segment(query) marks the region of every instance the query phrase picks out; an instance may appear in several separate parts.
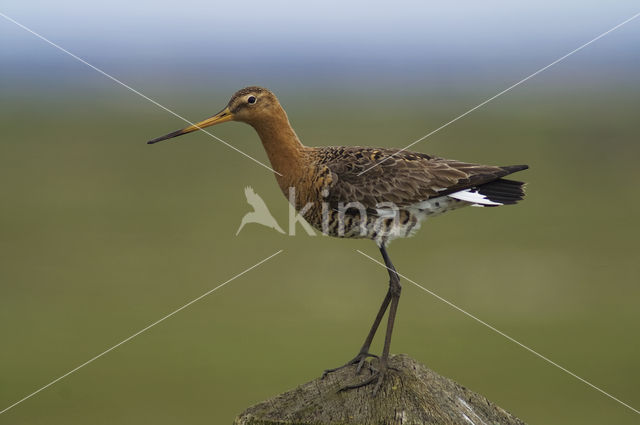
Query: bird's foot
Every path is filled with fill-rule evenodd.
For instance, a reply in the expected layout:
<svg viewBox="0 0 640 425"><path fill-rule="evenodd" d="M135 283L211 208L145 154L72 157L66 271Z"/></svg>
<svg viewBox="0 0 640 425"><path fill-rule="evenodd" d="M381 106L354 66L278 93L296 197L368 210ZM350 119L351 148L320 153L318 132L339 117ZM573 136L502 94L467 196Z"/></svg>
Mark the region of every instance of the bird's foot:
<svg viewBox="0 0 640 425"><path fill-rule="evenodd" d="M359 383L345 386L340 389L339 392L360 388L371 384L375 384L373 391L373 396L376 395L390 369L397 370L396 368L391 367L387 365L387 361L385 358L381 358L379 364L379 369L377 370L371 368L372 372L371 376L365 380Z"/></svg>
<svg viewBox="0 0 640 425"><path fill-rule="evenodd" d="M335 368L323 370L322 378L326 377L329 374L350 366L357 364L356 375L359 374L365 364L367 365L367 367L372 373L375 372L370 363L365 360L368 358L378 358L378 356L367 352L360 352L352 359L343 365Z"/></svg>

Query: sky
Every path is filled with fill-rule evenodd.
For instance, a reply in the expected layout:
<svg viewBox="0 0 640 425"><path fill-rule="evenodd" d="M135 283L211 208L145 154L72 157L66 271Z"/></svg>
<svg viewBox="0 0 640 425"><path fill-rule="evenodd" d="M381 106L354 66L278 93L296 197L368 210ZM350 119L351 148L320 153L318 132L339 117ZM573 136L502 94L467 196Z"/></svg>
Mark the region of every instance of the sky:
<svg viewBox="0 0 640 425"><path fill-rule="evenodd" d="M397 56L419 55L425 51L438 51L451 55L480 53L498 54L500 50L514 51L543 49L555 44L584 42L640 11L640 4L636 1L619 0L610 2L566 1L533 1L510 2L504 1L406 2L346 2L330 0L319 2L250 1L230 2L188 0L167 4L151 1L122 1L98 2L70 1L56 2L38 1L26 2L10 0L3 2L0 11L52 40L86 52L96 48L107 54L116 56L178 54L199 56L207 52L238 56L260 54L264 49L274 54L273 46L278 46L280 53L297 52L311 56L319 54ZM0 35L4 41L2 49L11 51L15 54L26 53L34 47L32 36L3 19L0 23ZM620 31L628 40L637 42L640 35L640 20ZM495 48L492 53L486 44Z"/></svg>
<svg viewBox="0 0 640 425"><path fill-rule="evenodd" d="M210 75L235 74L249 78L271 74L289 78L312 74L319 79L339 75L351 80L384 74L386 80L426 75L477 74L522 76L549 63L639 12L640 4L636 1L534 1L376 2L326 0L321 2L249 1L231 2L188 0L167 4L154 1L134 1L86 2L77 0L57 2L8 0L0 5L1 12L99 67L130 76L137 74L150 78L165 73L181 75L196 74L195 69ZM85 72L62 53L0 16L0 74L22 75L26 71L43 79L56 70L65 75ZM640 17L610 34L567 62L566 67L580 69L602 66L636 72L640 67L640 22Z"/></svg>

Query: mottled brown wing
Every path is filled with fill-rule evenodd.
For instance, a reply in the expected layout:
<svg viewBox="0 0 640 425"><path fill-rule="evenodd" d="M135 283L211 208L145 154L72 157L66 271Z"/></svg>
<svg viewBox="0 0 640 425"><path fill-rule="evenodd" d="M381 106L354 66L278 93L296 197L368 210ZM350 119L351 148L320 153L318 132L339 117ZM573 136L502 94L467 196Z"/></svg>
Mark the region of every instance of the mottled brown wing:
<svg viewBox="0 0 640 425"><path fill-rule="evenodd" d="M489 166L467 163L430 156L425 154L395 149L359 147L328 147L320 149L321 162L331 170L333 179L326 202L335 207L339 203L360 202L367 208L375 208L380 202L391 202L400 207L406 206L435 197L441 196L495 180L514 171L506 167ZM360 175L358 174L375 165L380 164ZM390 158L381 163L386 156Z"/></svg>

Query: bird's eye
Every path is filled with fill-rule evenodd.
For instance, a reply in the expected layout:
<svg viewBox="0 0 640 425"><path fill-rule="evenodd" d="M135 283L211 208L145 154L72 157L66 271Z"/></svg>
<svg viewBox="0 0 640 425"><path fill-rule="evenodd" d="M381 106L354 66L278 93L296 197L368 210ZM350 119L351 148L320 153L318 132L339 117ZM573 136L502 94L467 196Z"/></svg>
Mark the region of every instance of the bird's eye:
<svg viewBox="0 0 640 425"><path fill-rule="evenodd" d="M257 100L255 96L250 96L247 98L247 102L250 104L254 104L256 101Z"/></svg>

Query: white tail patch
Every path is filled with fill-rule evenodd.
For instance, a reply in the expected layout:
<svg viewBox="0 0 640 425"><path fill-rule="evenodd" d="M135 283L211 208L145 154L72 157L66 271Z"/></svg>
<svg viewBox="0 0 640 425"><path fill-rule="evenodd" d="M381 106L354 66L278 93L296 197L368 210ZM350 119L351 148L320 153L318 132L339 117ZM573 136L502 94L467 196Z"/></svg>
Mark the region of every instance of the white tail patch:
<svg viewBox="0 0 640 425"><path fill-rule="evenodd" d="M468 202L473 204L482 205L491 205L495 206L504 204L492 201L484 195L478 192L477 190L466 189L461 191L450 194L447 196L457 199Z"/></svg>

